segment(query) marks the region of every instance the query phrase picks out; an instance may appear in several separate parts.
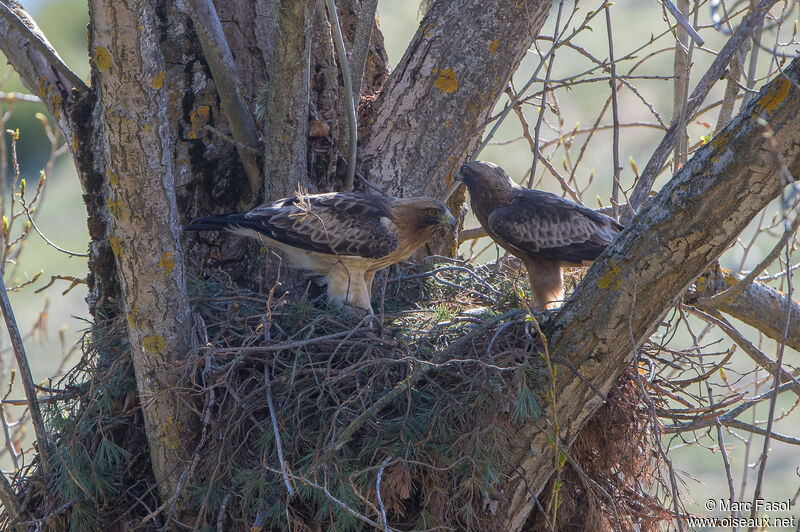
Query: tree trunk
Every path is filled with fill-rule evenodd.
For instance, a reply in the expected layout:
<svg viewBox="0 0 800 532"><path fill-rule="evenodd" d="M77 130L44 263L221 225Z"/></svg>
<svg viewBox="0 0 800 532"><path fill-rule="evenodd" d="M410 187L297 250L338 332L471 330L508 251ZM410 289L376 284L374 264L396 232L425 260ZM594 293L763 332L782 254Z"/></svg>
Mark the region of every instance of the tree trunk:
<svg viewBox="0 0 800 532"><path fill-rule="evenodd" d="M452 182L453 175L477 146L487 121L514 72L541 28L552 2L548 0L499 0L491 2L476 0L457 0L432 4L399 64L389 77L365 128L361 164L365 176L374 184L390 194L400 196L439 196Z"/></svg>
<svg viewBox="0 0 800 532"><path fill-rule="evenodd" d="M164 500L169 500L177 490L183 459L194 437L189 414L169 393L173 386L165 376L170 365L186 355L191 324L180 239L181 231L175 196L176 167L172 150L176 133L173 123L167 120L170 110L169 85L164 83L165 60L158 46L159 16L146 4L109 0L93 0L90 5L91 21L90 46L93 53L93 83L98 95L93 121L103 140L102 156L107 165L108 209L110 220L109 242L117 261L132 354L154 473Z"/></svg>
<svg viewBox="0 0 800 532"><path fill-rule="evenodd" d="M569 370L559 371L555 394L562 445L567 449L587 420L603 401L586 382L605 394L633 358L634 350L640 347L688 287L710 266L759 212L780 194L785 185L766 145L765 136L772 135L791 175L800 175L800 120L797 107L800 100L800 60L795 59L782 75L767 85L753 102L690 159L667 185L643 207L627 228L596 262L558 315L548 339L551 360L564 359L581 377ZM518 434L519 448L514 470L524 473L525 479L510 471L502 514L509 529L520 531L534 505L530 492L540 493L554 469L548 432L534 425Z"/></svg>

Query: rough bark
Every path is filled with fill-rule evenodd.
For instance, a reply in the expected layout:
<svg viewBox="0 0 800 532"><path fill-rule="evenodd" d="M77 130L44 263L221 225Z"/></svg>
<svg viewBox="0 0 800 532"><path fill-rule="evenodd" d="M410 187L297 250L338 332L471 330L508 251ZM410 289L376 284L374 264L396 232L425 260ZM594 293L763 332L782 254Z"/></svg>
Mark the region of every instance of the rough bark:
<svg viewBox="0 0 800 532"><path fill-rule="evenodd" d="M518 65L541 27L552 2L548 0L457 0L433 3L399 64L389 77L365 128L361 162L362 173L374 184L390 194L404 197L421 195L438 196L446 189L459 165L468 158L477 145L486 121Z"/></svg>
<svg viewBox="0 0 800 532"><path fill-rule="evenodd" d="M159 18L149 4L114 0L93 0L90 4L92 53L94 84L99 96L93 119L105 142L103 156L107 163L108 206L111 219L110 244L116 258L122 289L130 343L154 473L163 497L168 500L176 491L185 446L193 441L190 417L170 394L171 385L165 378L169 364L183 357L188 349L189 311L185 285L183 256L180 244L180 225L175 198L175 175L172 148L175 137L174 125L167 119L170 105L168 90L164 83L165 61L159 48Z"/></svg>
<svg viewBox="0 0 800 532"><path fill-rule="evenodd" d="M550 357L554 360L566 360L583 378L566 369L560 370L555 392L562 445L569 446L588 418L603 401L582 379L587 380L604 394L633 357L633 347L639 347L654 330L667 310L675 304L684 292L733 241L762 208L778 196L783 187L771 155L765 147L763 121L769 125L791 175L800 175L800 114L797 109L800 98L800 60L795 60L785 72L765 87L757 98L707 145L699 149L694 156L656 196L652 198L615 242L595 263L557 317L549 338ZM518 435L519 453L514 462L515 470L526 476L525 481L514 472L504 487L505 498L500 512L510 530L520 530L534 504L530 492L540 493L554 468L548 435L538 427L532 426Z"/></svg>
<svg viewBox="0 0 800 532"><path fill-rule="evenodd" d="M277 10L274 33L274 51L271 63L267 66L267 80L259 99L258 115L263 124L265 157L265 199L272 200L288 196L300 187L309 189L309 181L306 163L307 145L309 88L309 70L312 23L316 0L282 0Z"/></svg>

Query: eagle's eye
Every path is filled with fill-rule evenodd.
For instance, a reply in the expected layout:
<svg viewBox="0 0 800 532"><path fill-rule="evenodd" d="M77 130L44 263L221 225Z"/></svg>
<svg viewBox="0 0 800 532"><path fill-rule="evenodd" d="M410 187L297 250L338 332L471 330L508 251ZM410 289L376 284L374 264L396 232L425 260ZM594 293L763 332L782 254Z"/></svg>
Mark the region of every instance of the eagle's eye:
<svg viewBox="0 0 800 532"><path fill-rule="evenodd" d="M427 212L430 217L437 217L439 213L437 208L429 208Z"/></svg>

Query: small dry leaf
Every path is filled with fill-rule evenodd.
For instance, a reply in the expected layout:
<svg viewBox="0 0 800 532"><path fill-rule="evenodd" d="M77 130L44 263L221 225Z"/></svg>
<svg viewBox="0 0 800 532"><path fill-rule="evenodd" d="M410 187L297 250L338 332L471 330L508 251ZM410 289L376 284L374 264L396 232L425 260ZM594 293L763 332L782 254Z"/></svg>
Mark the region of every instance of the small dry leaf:
<svg viewBox="0 0 800 532"><path fill-rule="evenodd" d="M330 126L326 122L319 120L314 120L311 124L309 130L309 137L327 137L330 132Z"/></svg>

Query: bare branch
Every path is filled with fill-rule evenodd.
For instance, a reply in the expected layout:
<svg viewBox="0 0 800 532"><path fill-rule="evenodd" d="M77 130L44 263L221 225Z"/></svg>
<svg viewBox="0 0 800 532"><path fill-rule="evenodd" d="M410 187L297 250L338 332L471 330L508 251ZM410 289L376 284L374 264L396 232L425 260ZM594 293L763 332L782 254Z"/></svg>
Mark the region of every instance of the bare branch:
<svg viewBox="0 0 800 532"><path fill-rule="evenodd" d="M704 100L708 93L724 71L733 56L742 44L759 25L771 7L775 4L777 0L761 0L745 18L721 50L705 74L690 95L686 112L687 117L693 116ZM673 121L661 142L652 155L641 175L630 197L630 203L633 211L637 211L642 205L649 195L653 184L656 178L674 145L678 132L679 126L678 121ZM627 223L633 216L627 211L622 216L623 224Z"/></svg>
<svg viewBox="0 0 800 532"><path fill-rule="evenodd" d="M796 379L787 371L781 368L771 359L748 340L726 320L720 316L714 316L698 310L697 308L688 307L691 312L699 316L703 319L717 326L739 345L750 358L771 375L776 376L776 372L780 372L780 381L789 383L790 387L794 393L800 397L800 382Z"/></svg>
<svg viewBox="0 0 800 532"><path fill-rule="evenodd" d="M696 44L702 46L705 42L692 25L684 16L682 12L669 0L663 0L661 1L674 17L683 30L694 40Z"/></svg>
<svg viewBox="0 0 800 532"><path fill-rule="evenodd" d="M36 391L21 335L9 300L3 278L0 275L0 309L4 318L18 366L36 436L42 468L46 473L49 469L48 441L45 425L43 420L39 403L36 395Z"/></svg>
<svg viewBox="0 0 800 532"><path fill-rule="evenodd" d="M353 85L342 33L334 0L326 0L329 15L332 25L333 38L337 54L338 62L342 71L346 101L346 107L348 123L348 147L347 170L343 185L343 191L352 191L356 167L357 145L357 139L356 109L357 101L353 89Z"/></svg>

